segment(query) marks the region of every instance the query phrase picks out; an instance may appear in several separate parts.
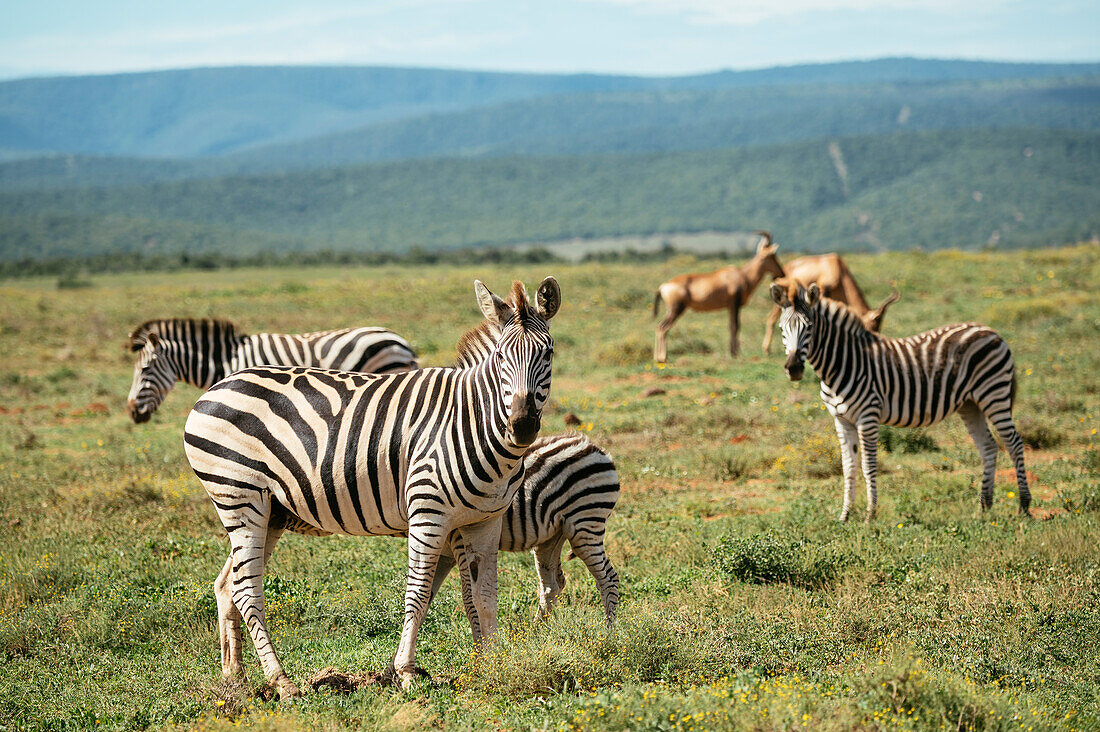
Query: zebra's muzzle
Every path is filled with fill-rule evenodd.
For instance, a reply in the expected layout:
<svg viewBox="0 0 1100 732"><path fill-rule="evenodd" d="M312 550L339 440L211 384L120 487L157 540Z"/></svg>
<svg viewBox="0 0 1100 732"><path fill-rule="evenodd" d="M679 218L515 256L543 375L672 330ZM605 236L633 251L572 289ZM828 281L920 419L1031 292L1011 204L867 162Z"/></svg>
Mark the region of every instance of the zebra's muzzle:
<svg viewBox="0 0 1100 732"><path fill-rule="evenodd" d="M804 371L804 364L803 360L797 357L797 354L792 354L785 364L785 369L790 381L801 381Z"/></svg>
<svg viewBox="0 0 1100 732"><path fill-rule="evenodd" d="M149 421L152 415L152 411L139 411L137 400L130 399L127 404L129 415L134 423L141 424Z"/></svg>
<svg viewBox="0 0 1100 732"><path fill-rule="evenodd" d="M533 395L524 395L516 394L513 398L508 424L508 430L515 443L520 446L530 445L537 438L541 425L541 414L535 405Z"/></svg>

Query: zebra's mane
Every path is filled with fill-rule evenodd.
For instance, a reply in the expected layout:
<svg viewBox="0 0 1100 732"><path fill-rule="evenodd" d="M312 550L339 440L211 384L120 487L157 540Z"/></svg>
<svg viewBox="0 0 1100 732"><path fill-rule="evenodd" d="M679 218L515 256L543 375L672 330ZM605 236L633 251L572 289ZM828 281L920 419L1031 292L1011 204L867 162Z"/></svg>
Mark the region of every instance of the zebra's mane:
<svg viewBox="0 0 1100 732"><path fill-rule="evenodd" d="M844 303L827 298L822 297L815 307L820 311L835 313L833 321L841 330L856 336L864 336L868 338L880 338L880 335L868 330L862 318Z"/></svg>
<svg viewBox="0 0 1100 732"><path fill-rule="evenodd" d="M468 368L482 361L493 348L500 335L499 329L488 320L484 320L476 326L468 330L460 337L457 347L458 356L455 368Z"/></svg>
<svg viewBox="0 0 1100 732"><path fill-rule="evenodd" d="M460 337L457 347L457 357L456 368L468 368L481 362L495 346L501 334L501 330L488 320L483 320L480 324L468 330ZM534 312L530 306L524 285L519 280L513 281L511 290L505 302L513 309L513 318L517 318L521 327L525 329ZM518 309L515 303L519 303Z"/></svg>
<svg viewBox="0 0 1100 732"><path fill-rule="evenodd" d="M167 319L153 319L146 321L133 330L129 336L130 345L144 346L149 333L154 333L162 337L170 333L175 333L187 326L193 329L207 324L213 329L220 330L230 337L244 336L244 333L239 333L235 325L232 321L222 319L171 318Z"/></svg>

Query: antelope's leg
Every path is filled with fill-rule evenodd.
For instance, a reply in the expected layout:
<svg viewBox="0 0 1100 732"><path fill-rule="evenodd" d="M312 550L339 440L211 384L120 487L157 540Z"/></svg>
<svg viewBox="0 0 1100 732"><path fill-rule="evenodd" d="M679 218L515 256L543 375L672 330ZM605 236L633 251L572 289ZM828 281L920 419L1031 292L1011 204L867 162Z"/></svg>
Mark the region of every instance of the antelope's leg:
<svg viewBox="0 0 1100 732"><path fill-rule="evenodd" d="M684 312L687 308L682 302L668 303L668 311L666 315L657 325L655 346L654 353L654 360L659 363L663 363L667 360L666 341L666 335L673 325Z"/></svg>

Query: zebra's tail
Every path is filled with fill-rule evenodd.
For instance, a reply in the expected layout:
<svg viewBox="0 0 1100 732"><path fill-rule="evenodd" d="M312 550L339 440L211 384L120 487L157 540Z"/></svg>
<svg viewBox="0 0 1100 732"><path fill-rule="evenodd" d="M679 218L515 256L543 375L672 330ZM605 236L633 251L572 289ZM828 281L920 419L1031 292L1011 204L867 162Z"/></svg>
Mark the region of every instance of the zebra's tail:
<svg viewBox="0 0 1100 732"><path fill-rule="evenodd" d="M659 307L661 299L661 293L659 288L655 294L653 305L653 310L652 317L656 318L659 312Z"/></svg>
<svg viewBox="0 0 1100 732"><path fill-rule="evenodd" d="M1014 405L1017 388L1017 379L1016 375L1015 370L1013 370L1010 388L1009 403L1010 401L1010 409L1014 408Z"/></svg>

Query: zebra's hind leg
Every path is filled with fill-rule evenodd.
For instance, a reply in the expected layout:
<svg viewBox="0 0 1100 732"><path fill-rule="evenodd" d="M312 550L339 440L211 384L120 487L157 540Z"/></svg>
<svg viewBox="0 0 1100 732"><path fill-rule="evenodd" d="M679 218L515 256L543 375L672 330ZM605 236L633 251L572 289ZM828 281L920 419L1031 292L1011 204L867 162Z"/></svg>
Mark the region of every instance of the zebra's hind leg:
<svg viewBox="0 0 1100 732"><path fill-rule="evenodd" d="M980 505L983 512L991 508L993 501L996 465L997 445L988 428L985 416L978 406L973 402L968 401L959 407L958 412L966 427L979 453L982 464L982 476L980 498Z"/></svg>
<svg viewBox="0 0 1100 732"><path fill-rule="evenodd" d="M844 493L842 509L839 519L842 523L847 521L854 501L858 478L857 459L859 455L859 443L858 432L854 424L839 418L834 418L836 431L840 446L844 476Z"/></svg>
<svg viewBox="0 0 1100 732"><path fill-rule="evenodd" d="M862 454L862 466L867 489L867 508L866 521L869 523L873 521L877 512L877 444L879 427L878 416L876 414L860 420L857 428Z"/></svg>
<svg viewBox="0 0 1100 732"><path fill-rule="evenodd" d="M606 553L604 542L604 531L602 523L597 533L583 528L572 533L569 539L573 554L582 560L594 578L600 594L608 627L613 625L619 600L619 578Z"/></svg>
<svg viewBox="0 0 1100 732"><path fill-rule="evenodd" d="M237 609L252 638L266 678L276 689L281 699L302 695L285 674L274 648L265 621L265 605L262 582L265 566L283 529L268 526L272 512L271 495L265 492L242 505L231 508L216 508L229 533L231 548L230 586L232 603Z"/></svg>
<svg viewBox="0 0 1100 732"><path fill-rule="evenodd" d="M1012 419L1010 406L998 411L988 410L984 413L997 431L1014 463L1017 482L1019 506L1019 514L1030 517L1029 507L1031 499L1024 459L1023 443Z"/></svg>
<svg viewBox="0 0 1100 732"><path fill-rule="evenodd" d="M242 662L242 649L241 614L232 600L232 584L230 578L233 561L231 555L226 562L214 585L215 596L217 601L219 621L219 637L223 677L239 676L245 678L246 674Z"/></svg>
<svg viewBox="0 0 1100 732"><path fill-rule="evenodd" d="M539 583L538 607L536 611L535 620L541 620L547 618L552 610L557 598L564 588L566 580L561 564L561 553L566 538L561 532L531 550L534 557Z"/></svg>

